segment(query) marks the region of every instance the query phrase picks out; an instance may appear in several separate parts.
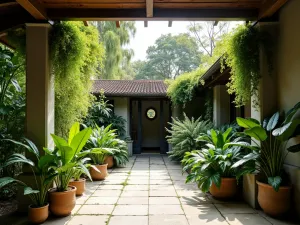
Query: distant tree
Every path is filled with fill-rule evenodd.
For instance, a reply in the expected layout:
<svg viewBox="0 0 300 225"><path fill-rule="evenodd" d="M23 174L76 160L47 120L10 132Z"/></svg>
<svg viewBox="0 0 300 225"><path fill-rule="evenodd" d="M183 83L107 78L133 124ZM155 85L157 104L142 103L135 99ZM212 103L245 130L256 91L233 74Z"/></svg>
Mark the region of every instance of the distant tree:
<svg viewBox="0 0 300 225"><path fill-rule="evenodd" d="M182 73L191 71L195 69L199 66L200 62L200 53L195 39L188 34L182 34L176 35L166 34L168 35L163 35L156 40L153 46L148 47L146 59L145 63L140 62L140 64L135 79L173 79Z"/></svg>
<svg viewBox="0 0 300 225"><path fill-rule="evenodd" d="M200 49L202 49L203 53L208 55L210 57L214 56L213 55L213 51L216 46L216 44L224 35L228 33L229 29L229 22L220 22L216 25L214 21L207 21L205 22L190 22L188 29L190 32L194 37Z"/></svg>
<svg viewBox="0 0 300 225"><path fill-rule="evenodd" d="M135 36L136 31L135 22L128 21L124 21L120 22L120 28L116 27L116 23L111 21L102 21L97 23L97 27L100 34L100 41L103 42L105 49L105 55L104 66L101 72L101 79L118 79L122 73L121 69L123 64L128 64L134 54L133 50L124 47L130 42L130 38Z"/></svg>

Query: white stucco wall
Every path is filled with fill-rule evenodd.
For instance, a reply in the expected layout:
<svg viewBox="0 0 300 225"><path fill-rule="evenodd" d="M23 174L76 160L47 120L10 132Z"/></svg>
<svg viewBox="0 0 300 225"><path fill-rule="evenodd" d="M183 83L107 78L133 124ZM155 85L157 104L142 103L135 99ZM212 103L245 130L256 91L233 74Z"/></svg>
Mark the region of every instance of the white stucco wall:
<svg viewBox="0 0 300 225"><path fill-rule="evenodd" d="M129 128L130 128L130 124L129 126L130 120L130 113L129 108L130 102L128 97L116 97L112 98L108 98L109 100L113 100L114 102L114 113L119 116L123 117L126 121L125 125L126 135L127 137L130 133Z"/></svg>
<svg viewBox="0 0 300 225"><path fill-rule="evenodd" d="M280 31L278 47L279 54L278 55L278 74L277 85L278 105L281 110L288 110L300 101L300 28L300 0L290 0L281 11L280 16L279 27ZM295 154L289 154L286 161L286 168L289 172L294 189L294 195L295 205L299 216L300 214L300 152Z"/></svg>

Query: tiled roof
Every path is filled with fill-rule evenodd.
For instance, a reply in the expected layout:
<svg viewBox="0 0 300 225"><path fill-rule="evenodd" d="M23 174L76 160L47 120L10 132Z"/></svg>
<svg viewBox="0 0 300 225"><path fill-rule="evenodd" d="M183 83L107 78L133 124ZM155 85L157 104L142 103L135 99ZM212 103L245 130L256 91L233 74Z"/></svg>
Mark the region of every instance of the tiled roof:
<svg viewBox="0 0 300 225"><path fill-rule="evenodd" d="M96 94L99 93L101 89L103 89L106 96L128 96L151 97L166 97L167 91L167 86L164 82L163 80L94 80L93 89L92 93Z"/></svg>

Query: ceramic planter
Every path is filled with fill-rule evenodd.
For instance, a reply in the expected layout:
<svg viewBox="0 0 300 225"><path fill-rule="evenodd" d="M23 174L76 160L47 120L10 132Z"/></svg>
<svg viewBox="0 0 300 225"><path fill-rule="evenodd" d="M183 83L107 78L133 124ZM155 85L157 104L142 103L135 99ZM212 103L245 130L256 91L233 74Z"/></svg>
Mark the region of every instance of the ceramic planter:
<svg viewBox="0 0 300 225"><path fill-rule="evenodd" d="M56 216L67 216L71 214L71 212L75 206L76 202L76 187L72 186L69 186L69 190L67 191L61 192L57 192L55 188L50 189L49 192L49 199L50 211Z"/></svg>
<svg viewBox="0 0 300 225"><path fill-rule="evenodd" d="M31 206L33 205L29 205L28 210L28 218L31 223L36 224L40 224L47 220L49 213L49 204L46 205L42 207L36 207L38 208Z"/></svg>
<svg viewBox="0 0 300 225"><path fill-rule="evenodd" d="M260 182L257 181L258 187L258 200L259 204L265 213L271 216L276 217L280 216L287 212L288 211L290 207L291 195L291 188L290 186L286 186L280 187L278 192L275 191L272 186L269 185L264 183Z"/></svg>
<svg viewBox="0 0 300 225"><path fill-rule="evenodd" d="M69 184L71 186L75 186L76 188L76 196L80 196L84 193L85 189L85 185L86 179L84 178L80 178L78 181L74 180L70 181Z"/></svg>
<svg viewBox="0 0 300 225"><path fill-rule="evenodd" d="M213 183L211 187L210 188L210 193L211 193L213 197L225 199L231 198L235 196L237 192L237 183L236 178L221 178L221 184L220 189Z"/></svg>
<svg viewBox="0 0 300 225"><path fill-rule="evenodd" d="M91 167L90 169L90 173L93 180L104 180L108 174L107 173L107 165L109 164L105 164L101 165L94 165L100 172L100 173L95 170Z"/></svg>
<svg viewBox="0 0 300 225"><path fill-rule="evenodd" d="M104 163L108 164L107 167L108 168L112 168L114 165L114 161L113 156L107 156L104 162Z"/></svg>

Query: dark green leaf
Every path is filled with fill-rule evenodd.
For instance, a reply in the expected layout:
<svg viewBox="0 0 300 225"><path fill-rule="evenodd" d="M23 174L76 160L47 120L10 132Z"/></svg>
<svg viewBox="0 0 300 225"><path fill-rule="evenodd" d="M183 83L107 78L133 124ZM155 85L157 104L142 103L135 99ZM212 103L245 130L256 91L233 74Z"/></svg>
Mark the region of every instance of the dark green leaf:
<svg viewBox="0 0 300 225"><path fill-rule="evenodd" d="M278 122L279 118L279 112L276 113L269 119L266 130L269 131L273 130L276 126Z"/></svg>
<svg viewBox="0 0 300 225"><path fill-rule="evenodd" d="M261 127L260 126L256 126L256 127L251 128L244 131L245 133L251 137L256 139L257 140L262 141L266 140L268 136L267 135L266 131Z"/></svg>
<svg viewBox="0 0 300 225"><path fill-rule="evenodd" d="M275 191L278 192L280 187L281 181L282 183L282 178L278 176L274 177L268 177L268 184L272 186Z"/></svg>

